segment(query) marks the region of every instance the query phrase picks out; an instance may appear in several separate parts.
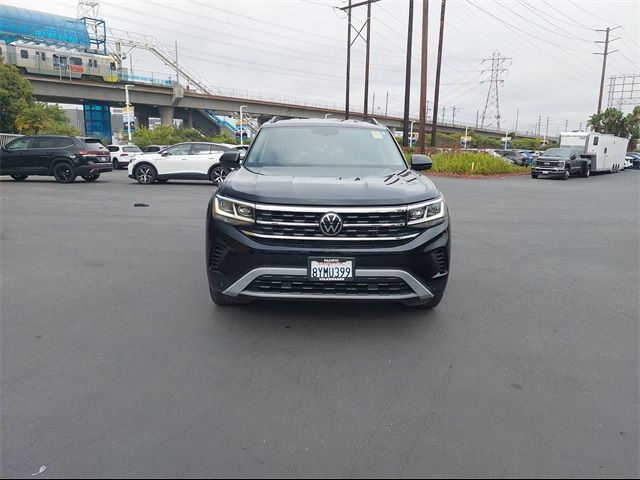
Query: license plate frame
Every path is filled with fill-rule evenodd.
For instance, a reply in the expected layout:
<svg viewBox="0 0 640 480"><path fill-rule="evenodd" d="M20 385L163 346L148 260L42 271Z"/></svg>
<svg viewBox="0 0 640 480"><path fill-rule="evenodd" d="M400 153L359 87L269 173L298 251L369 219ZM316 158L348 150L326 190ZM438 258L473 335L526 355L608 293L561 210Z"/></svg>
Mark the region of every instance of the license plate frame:
<svg viewBox="0 0 640 480"><path fill-rule="evenodd" d="M355 257L308 257L307 270L307 278L311 281L340 282L354 281L355 277ZM327 277L320 275L313 275L313 268L324 268L350 268L350 272L336 272L334 271L330 273L344 273L349 275L341 276L335 276Z"/></svg>

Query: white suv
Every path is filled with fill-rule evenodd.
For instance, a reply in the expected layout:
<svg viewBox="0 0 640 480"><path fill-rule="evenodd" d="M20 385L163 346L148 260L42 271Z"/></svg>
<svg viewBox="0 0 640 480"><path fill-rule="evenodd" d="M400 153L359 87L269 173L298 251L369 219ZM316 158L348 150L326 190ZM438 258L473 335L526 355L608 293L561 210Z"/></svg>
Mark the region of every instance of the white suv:
<svg viewBox="0 0 640 480"><path fill-rule="evenodd" d="M164 183L170 179L189 180L208 180L217 185L222 182L230 170L219 164L219 159L224 152L229 151L228 147L219 144L204 142L188 142L174 145L165 149L161 153L140 155L134 158L128 167L128 176L142 184L151 184L157 181Z"/></svg>
<svg viewBox="0 0 640 480"><path fill-rule="evenodd" d="M134 145L127 145L123 146L117 145L110 145L106 147L110 151L112 165L114 170L119 170L117 169L123 168L131 162L135 156L140 155L142 152L140 148Z"/></svg>

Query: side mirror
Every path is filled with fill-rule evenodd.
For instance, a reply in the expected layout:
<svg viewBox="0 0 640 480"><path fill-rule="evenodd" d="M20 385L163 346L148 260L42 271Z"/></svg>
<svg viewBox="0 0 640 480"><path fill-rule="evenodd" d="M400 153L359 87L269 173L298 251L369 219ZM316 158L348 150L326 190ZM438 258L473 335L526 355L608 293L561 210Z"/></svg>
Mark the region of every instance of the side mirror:
<svg viewBox="0 0 640 480"><path fill-rule="evenodd" d="M571 155L570 159L573 160L577 159L576 158L576 155Z"/></svg>
<svg viewBox="0 0 640 480"><path fill-rule="evenodd" d="M432 168L432 161L430 157L426 155L418 154L414 154L411 159L412 161L412 169L417 171L428 170Z"/></svg>
<svg viewBox="0 0 640 480"><path fill-rule="evenodd" d="M230 151L222 154L219 160L220 164L225 167L231 169L237 169L240 165L240 152L236 151Z"/></svg>
<svg viewBox="0 0 640 480"><path fill-rule="evenodd" d="M162 153L161 151L161 156L169 156L169 152L167 151L163 151Z"/></svg>

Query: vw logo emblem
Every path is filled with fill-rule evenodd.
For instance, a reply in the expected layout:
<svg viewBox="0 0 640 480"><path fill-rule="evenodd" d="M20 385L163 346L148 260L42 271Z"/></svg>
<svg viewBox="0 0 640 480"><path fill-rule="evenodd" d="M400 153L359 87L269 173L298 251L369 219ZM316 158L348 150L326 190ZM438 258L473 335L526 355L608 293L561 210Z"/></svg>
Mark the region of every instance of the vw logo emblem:
<svg viewBox="0 0 640 480"><path fill-rule="evenodd" d="M343 223L342 219L339 215L330 212L322 216L319 223L320 229L322 233L326 236L334 236L340 233L341 229L342 231Z"/></svg>

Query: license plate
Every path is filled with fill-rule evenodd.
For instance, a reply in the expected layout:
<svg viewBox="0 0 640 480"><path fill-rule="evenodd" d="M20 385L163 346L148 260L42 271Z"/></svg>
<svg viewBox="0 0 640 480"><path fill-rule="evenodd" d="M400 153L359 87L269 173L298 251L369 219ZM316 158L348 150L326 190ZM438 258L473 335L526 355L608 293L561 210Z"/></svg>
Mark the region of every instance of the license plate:
<svg viewBox="0 0 640 480"><path fill-rule="evenodd" d="M549 171L543 171L543 174L549 174Z"/></svg>
<svg viewBox="0 0 640 480"><path fill-rule="evenodd" d="M354 258L309 258L308 267L308 276L311 281L346 281L353 280L354 276Z"/></svg>

